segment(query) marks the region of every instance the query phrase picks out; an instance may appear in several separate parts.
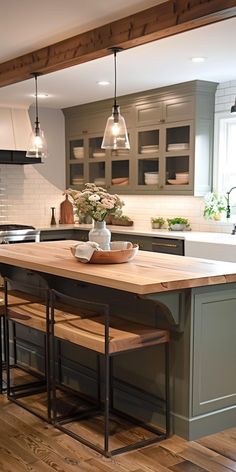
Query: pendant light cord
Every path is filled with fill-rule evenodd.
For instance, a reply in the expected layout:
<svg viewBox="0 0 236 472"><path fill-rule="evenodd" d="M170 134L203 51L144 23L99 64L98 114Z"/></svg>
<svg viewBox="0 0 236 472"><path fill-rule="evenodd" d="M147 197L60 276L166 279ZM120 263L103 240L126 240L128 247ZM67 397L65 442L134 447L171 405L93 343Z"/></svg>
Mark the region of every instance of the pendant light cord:
<svg viewBox="0 0 236 472"><path fill-rule="evenodd" d="M38 87L37 80L38 74L36 73L34 73L35 83L35 100L36 112L35 127L35 131L36 135L39 134L39 127L38 110Z"/></svg>
<svg viewBox="0 0 236 472"><path fill-rule="evenodd" d="M36 97L36 120L38 123L38 93L37 78L37 73L35 76L35 81Z"/></svg>
<svg viewBox="0 0 236 472"><path fill-rule="evenodd" d="M117 105L117 96L116 98L117 92L117 66L116 68L117 63L116 58L117 52L118 51L114 50L114 67L115 75L114 92L114 106L116 109Z"/></svg>

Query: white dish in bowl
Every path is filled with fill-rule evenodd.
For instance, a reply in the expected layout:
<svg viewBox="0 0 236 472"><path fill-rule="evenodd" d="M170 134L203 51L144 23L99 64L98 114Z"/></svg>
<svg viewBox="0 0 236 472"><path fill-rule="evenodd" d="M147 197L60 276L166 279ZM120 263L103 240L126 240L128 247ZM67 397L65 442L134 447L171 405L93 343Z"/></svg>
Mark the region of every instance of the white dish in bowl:
<svg viewBox="0 0 236 472"><path fill-rule="evenodd" d="M84 148L82 147L80 148L73 148L73 154L75 158L83 158L84 156Z"/></svg>
<svg viewBox="0 0 236 472"><path fill-rule="evenodd" d="M159 173L157 172L147 172L145 173L144 174L144 181L146 185L153 185L158 183L159 181Z"/></svg>
<svg viewBox="0 0 236 472"><path fill-rule="evenodd" d="M160 174L156 171L152 171L154 172L145 172L144 175L149 177L154 176L156 176Z"/></svg>
<svg viewBox="0 0 236 472"><path fill-rule="evenodd" d="M104 186L106 182L105 179L95 179L94 182L95 185L100 186Z"/></svg>
<svg viewBox="0 0 236 472"><path fill-rule="evenodd" d="M98 158L107 156L106 155L106 153L105 152L101 152L97 151L99 152L93 152L93 157Z"/></svg>
<svg viewBox="0 0 236 472"><path fill-rule="evenodd" d="M175 144L170 144L167 146L167 150L184 150L189 149L189 143L173 143Z"/></svg>
<svg viewBox="0 0 236 472"><path fill-rule="evenodd" d="M179 179L184 180L188 180L189 178L189 174L188 172L185 172L181 173L176 173L176 177L177 181Z"/></svg>

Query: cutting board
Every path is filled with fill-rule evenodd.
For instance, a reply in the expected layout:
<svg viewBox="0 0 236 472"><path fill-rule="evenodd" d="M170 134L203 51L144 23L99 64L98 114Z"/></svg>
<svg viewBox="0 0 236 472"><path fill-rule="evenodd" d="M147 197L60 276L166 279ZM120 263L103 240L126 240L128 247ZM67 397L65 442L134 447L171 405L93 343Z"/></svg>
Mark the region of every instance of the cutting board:
<svg viewBox="0 0 236 472"><path fill-rule="evenodd" d="M68 200L68 195L66 195L65 199L60 205L60 218L59 223L62 224L74 224L74 216L73 207L72 203Z"/></svg>

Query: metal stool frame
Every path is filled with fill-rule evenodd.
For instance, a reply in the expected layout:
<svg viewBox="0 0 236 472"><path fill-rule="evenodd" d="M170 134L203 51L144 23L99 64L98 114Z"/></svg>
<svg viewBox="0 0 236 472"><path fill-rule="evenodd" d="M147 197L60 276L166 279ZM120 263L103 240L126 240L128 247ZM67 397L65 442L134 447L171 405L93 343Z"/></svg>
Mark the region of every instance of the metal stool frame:
<svg viewBox="0 0 236 472"><path fill-rule="evenodd" d="M28 367L17 364L16 338L15 327L17 321L13 320L13 345L14 363L11 365L10 354L10 341L9 324L12 320L8 316L8 284L14 284L15 281L5 276L4 281L4 292L5 296L4 317L5 345L5 359L7 383L6 393L9 400L17 404L41 419L51 422L51 415L52 407L51 409L50 364L50 325L49 290L43 287L39 290L43 292L42 303L45 303L46 327L46 331L44 334L44 344L43 348L44 352L45 365L44 369L45 375L42 374ZM38 393L47 391L47 417L39 413L21 402L20 399ZM25 383L11 387L11 371L14 367L32 375L37 380ZM33 290L35 287L27 285L27 288Z"/></svg>
<svg viewBox="0 0 236 472"><path fill-rule="evenodd" d="M165 409L166 429L164 433L157 428L149 425L114 408L113 403L113 357L129 352L134 352L134 350L147 349L149 346L112 353L109 352L109 338L110 316L108 304L97 303L71 297L63 294L55 290L51 290L51 324L52 346L52 396L53 422L54 426L82 443L107 457L109 457L155 443L168 437L170 433L169 378L169 341L165 343ZM105 358L105 392L104 405L101 405L100 413L103 406L104 414L104 448L100 447L83 437L66 428L66 424L83 418L84 419L95 415L99 412L93 408L71 418L57 418L57 413L55 408L56 402L55 355L56 357L56 348L55 343L56 339L54 333L54 311L57 300L62 301L66 304L75 306L82 308L94 309L94 314L98 313L104 315L105 319L104 333L105 335L105 354L97 354ZM111 412L133 423L141 426L155 434L154 438L145 439L132 444L109 451L109 416ZM100 367L98 378L100 383ZM99 393L99 401L102 399ZM90 349L94 352L97 351Z"/></svg>

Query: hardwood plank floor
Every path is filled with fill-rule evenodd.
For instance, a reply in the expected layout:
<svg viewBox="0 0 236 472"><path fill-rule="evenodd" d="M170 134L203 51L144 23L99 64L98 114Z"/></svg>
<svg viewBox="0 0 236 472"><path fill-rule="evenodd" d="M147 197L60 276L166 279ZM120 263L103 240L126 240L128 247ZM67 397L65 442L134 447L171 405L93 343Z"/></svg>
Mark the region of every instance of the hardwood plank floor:
<svg viewBox="0 0 236 472"><path fill-rule="evenodd" d="M140 450L124 454L111 459L107 459L54 428L18 406L8 401L5 396L0 396L0 472L126 472L236 472L236 428L232 429L194 441L188 442L176 436L155 445L149 446ZM97 425L97 432L99 435L99 425Z"/></svg>

